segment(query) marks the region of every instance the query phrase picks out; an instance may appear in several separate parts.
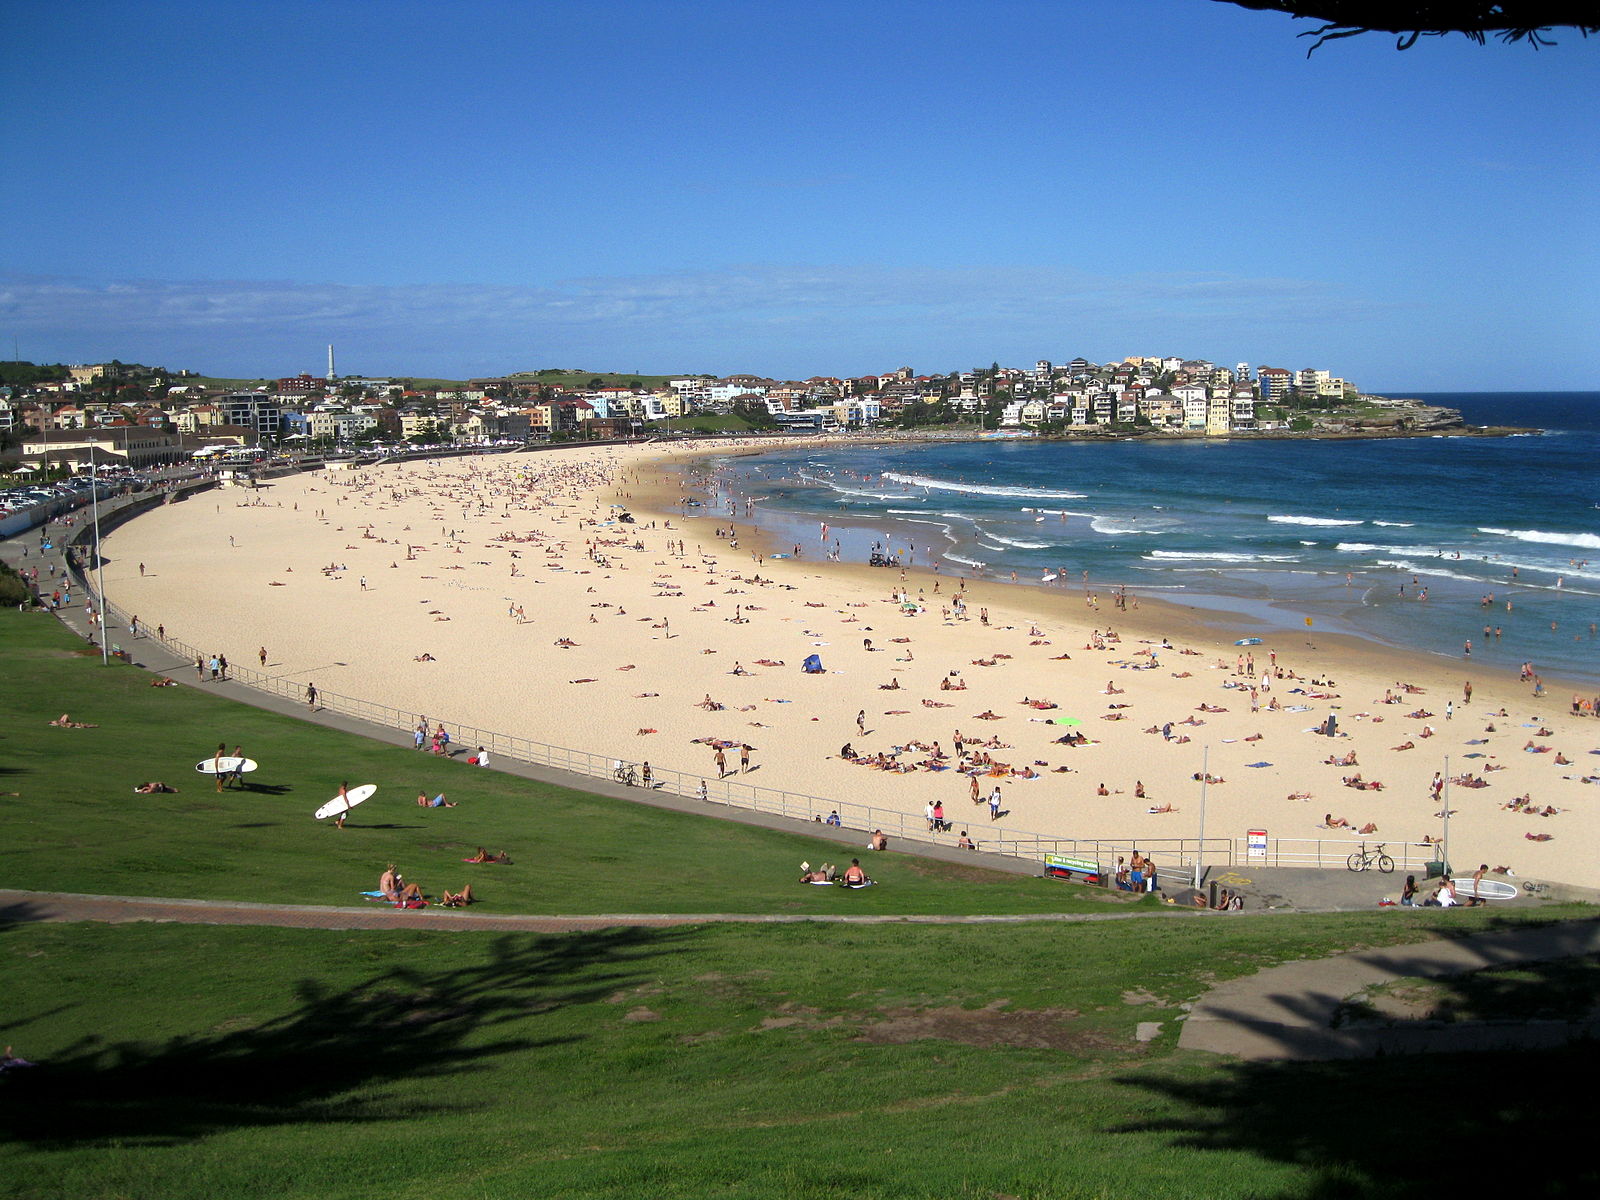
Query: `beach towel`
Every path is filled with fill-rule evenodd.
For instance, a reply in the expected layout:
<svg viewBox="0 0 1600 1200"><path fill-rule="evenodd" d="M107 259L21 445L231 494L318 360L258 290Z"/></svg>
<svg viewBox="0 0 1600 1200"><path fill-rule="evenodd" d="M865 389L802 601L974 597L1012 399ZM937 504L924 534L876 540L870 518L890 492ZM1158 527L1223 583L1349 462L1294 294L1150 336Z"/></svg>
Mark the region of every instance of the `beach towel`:
<svg viewBox="0 0 1600 1200"><path fill-rule="evenodd" d="M1263 768L1272 766L1272 763L1266 761L1254 762L1256 763L1244 764L1248 767L1255 768Z"/></svg>

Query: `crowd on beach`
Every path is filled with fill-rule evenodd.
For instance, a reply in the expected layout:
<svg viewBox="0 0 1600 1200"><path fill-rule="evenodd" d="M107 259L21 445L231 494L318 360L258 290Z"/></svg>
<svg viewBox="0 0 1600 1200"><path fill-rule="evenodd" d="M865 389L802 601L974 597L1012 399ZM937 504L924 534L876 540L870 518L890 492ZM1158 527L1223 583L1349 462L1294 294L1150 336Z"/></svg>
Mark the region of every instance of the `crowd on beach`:
<svg viewBox="0 0 1600 1200"><path fill-rule="evenodd" d="M730 492L714 468L679 476L637 451L590 450L395 465L284 483L282 499L221 510L186 555L230 564L236 596L184 596L184 636L248 629L254 644L304 644L278 666L289 676L338 658L347 693L381 696L398 708L446 710L456 719L700 779L743 781L829 798L851 825L869 829L894 809L914 821L933 805L982 815L997 836L1015 828L1063 836L1161 839L1194 833L1180 818L1205 789L1219 829L1267 827L1282 838L1347 837L1399 826L1412 844L1436 836L1442 801L1428 781L1446 754L1453 756L1451 804L1482 788L1506 788L1527 802L1474 807L1485 850L1525 831L1558 843L1596 773L1578 766L1592 749L1594 700L1575 695L1569 715L1521 681L1492 679L1410 661L1385 679L1367 660L1296 637L1234 649L1188 616L1148 603L1135 614L1132 591L1087 583L1077 599L960 578L942 567L872 569L831 562L827 526L815 541L775 540L752 521L752 500ZM177 551L159 548L162 526L154 513L116 532L142 557L164 556L157 578L117 581L175 627ZM1358 790L1373 806L1349 817L1311 817L1307 807L1330 788ZM309 626L308 613L339 613L335 637ZM1119 601L1113 629L1098 606L1102 592ZM925 832L954 839L956 823L942 817ZM649 739L648 759L622 745ZM437 729L418 733L435 753Z"/></svg>

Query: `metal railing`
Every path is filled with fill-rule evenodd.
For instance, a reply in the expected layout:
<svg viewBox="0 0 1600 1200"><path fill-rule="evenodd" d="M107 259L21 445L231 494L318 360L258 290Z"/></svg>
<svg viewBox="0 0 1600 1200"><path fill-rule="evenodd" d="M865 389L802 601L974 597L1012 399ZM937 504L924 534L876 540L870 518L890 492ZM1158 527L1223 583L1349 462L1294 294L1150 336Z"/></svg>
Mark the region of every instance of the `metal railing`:
<svg viewBox="0 0 1600 1200"><path fill-rule="evenodd" d="M493 756L617 783L618 765L631 769L635 785L642 785L643 764L638 760L563 746L396 707L368 699L318 689L313 707L305 683L230 662L225 679L278 698L305 703L314 711L328 711L393 730L413 731L420 722L447 728L453 746L482 747ZM961 822L949 816L951 831L931 830L925 816L792 790L753 784L735 773L723 777L652 766L650 788L671 795L800 822L831 824L836 813L839 827L866 835L879 830L891 839L954 847ZM1040 860L1048 853L1092 859L1109 868L1119 856L1129 857L1135 849L1161 860L1171 871L1190 869L1202 844L1196 839L1087 839L1040 834L991 823L972 831L972 840L981 851L1027 860ZM134 617L114 605L103 605L87 571L73 570L103 623L100 630L114 654L127 655L118 631L129 631ZM202 679L208 678L210 654L142 619L131 637L156 643L194 664ZM1206 838L1203 857L1208 866L1230 863L1235 846L1231 838Z"/></svg>
<svg viewBox="0 0 1600 1200"><path fill-rule="evenodd" d="M1209 867L1235 866L1344 868L1356 843L1332 839L1269 839L1263 852L1252 854L1245 838L1073 838L1018 830L987 822L970 832L977 849L1022 860L1041 860L1046 853L1094 860L1109 871L1119 857L1130 858L1135 850L1154 859L1169 876L1190 872L1197 861ZM839 827L866 835L879 830L891 839L954 847L962 821L947 811L951 831L931 830L924 815L751 783L737 773L723 776L652 766L650 788L671 795L800 822L831 824L836 813ZM603 781L619 782L617 766L630 767L635 785L642 785L643 762L559 745L399 708L372 700L317 689L315 707L392 730L413 731L420 721L448 729L454 746L482 747L492 755ZM309 704L306 683L231 662L225 678L271 696ZM71 568L102 620L101 637L109 637L113 653L125 650L115 632L129 628L133 618L115 605L102 606L88 569ZM207 676L210 654L141 620L137 634L196 664L203 679ZM1433 846L1389 845L1398 870L1420 870L1437 854ZM85 541L89 531L78 528L68 541ZM152 498L141 497L125 508L138 510ZM136 514L127 511L112 518L115 524Z"/></svg>
<svg viewBox="0 0 1600 1200"><path fill-rule="evenodd" d="M1237 839L1231 854L1233 864L1245 866L1345 869L1350 856L1358 850L1363 842L1371 849L1382 843L1399 870L1411 871L1423 869L1442 854L1442 848L1429 844L1387 843L1378 833L1346 839L1269 839L1261 853L1252 854L1245 839Z"/></svg>

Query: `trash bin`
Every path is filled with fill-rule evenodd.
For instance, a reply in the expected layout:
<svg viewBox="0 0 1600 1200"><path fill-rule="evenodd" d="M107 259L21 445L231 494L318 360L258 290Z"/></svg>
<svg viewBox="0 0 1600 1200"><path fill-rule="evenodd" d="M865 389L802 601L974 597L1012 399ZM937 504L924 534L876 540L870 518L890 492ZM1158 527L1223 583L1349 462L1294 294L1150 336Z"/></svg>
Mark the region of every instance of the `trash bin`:
<svg viewBox="0 0 1600 1200"><path fill-rule="evenodd" d="M1449 864L1441 859L1435 859L1426 864L1426 879L1432 879L1437 878L1451 871Z"/></svg>

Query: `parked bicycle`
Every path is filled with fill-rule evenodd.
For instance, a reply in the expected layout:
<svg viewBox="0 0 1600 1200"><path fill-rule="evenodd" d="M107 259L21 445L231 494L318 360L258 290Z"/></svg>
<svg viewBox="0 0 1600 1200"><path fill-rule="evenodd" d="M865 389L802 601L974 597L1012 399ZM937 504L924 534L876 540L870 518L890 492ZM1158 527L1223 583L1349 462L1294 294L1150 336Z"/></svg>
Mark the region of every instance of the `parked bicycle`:
<svg viewBox="0 0 1600 1200"><path fill-rule="evenodd" d="M1385 844L1380 844L1369 850L1363 841L1359 851L1350 855L1347 861L1347 868L1353 872L1367 871L1375 865L1380 872L1387 874L1393 872L1395 868L1394 860L1384 850Z"/></svg>
<svg viewBox="0 0 1600 1200"><path fill-rule="evenodd" d="M613 775L615 780L627 786L634 786L637 780L635 769L631 764L619 762L614 768Z"/></svg>

